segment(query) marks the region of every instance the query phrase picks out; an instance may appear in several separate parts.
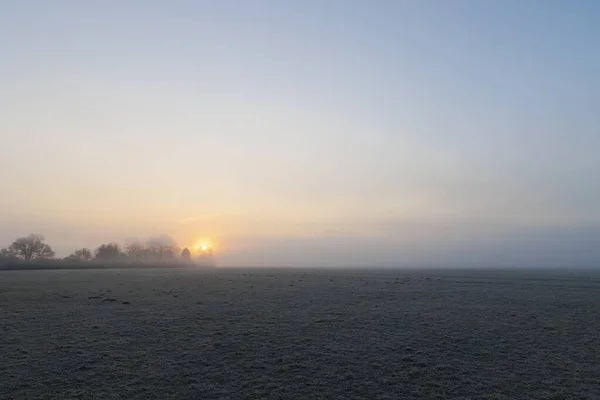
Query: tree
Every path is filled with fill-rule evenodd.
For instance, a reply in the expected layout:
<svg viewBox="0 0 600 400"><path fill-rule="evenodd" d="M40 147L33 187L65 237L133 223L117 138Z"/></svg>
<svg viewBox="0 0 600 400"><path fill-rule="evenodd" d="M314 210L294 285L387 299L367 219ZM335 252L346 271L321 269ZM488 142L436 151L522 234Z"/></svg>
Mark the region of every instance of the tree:
<svg viewBox="0 0 600 400"><path fill-rule="evenodd" d="M90 261L93 257L92 253L89 249L85 248L84 248L77 250L66 258L66 260L75 261Z"/></svg>
<svg viewBox="0 0 600 400"><path fill-rule="evenodd" d="M148 239L144 252L146 261L163 262L173 262L180 250L177 245L174 239L167 235L162 235Z"/></svg>
<svg viewBox="0 0 600 400"><path fill-rule="evenodd" d="M181 259L186 262L191 262L191 255L190 251L187 247L185 248L184 248L181 254Z"/></svg>
<svg viewBox="0 0 600 400"><path fill-rule="evenodd" d="M125 248L125 253L128 260L132 262L139 262L143 261L145 254L145 249L144 245L134 238L130 238L126 243Z"/></svg>
<svg viewBox="0 0 600 400"><path fill-rule="evenodd" d="M5 248L1 249L0 250L0 262L9 262L18 260L18 259L16 255L12 250Z"/></svg>
<svg viewBox="0 0 600 400"><path fill-rule="evenodd" d="M102 261L116 261L120 260L124 258L124 254L122 253L120 248L118 244L114 243L110 243L106 244L101 244L95 251L95 259Z"/></svg>
<svg viewBox="0 0 600 400"><path fill-rule="evenodd" d="M55 253L48 244L43 243L44 239L44 235L35 234L31 234L28 236L16 239L8 248L8 252L14 254L18 260L33 261L49 259L53 257Z"/></svg>

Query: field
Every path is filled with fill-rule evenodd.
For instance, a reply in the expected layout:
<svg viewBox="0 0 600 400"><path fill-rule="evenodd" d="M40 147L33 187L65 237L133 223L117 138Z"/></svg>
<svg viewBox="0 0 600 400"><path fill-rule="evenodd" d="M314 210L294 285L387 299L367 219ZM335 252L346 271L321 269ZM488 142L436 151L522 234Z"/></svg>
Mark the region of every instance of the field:
<svg viewBox="0 0 600 400"><path fill-rule="evenodd" d="M381 270L206 270L177 269L57 271L0 271L0 399L402 399L600 399L600 274L593 272Z"/></svg>

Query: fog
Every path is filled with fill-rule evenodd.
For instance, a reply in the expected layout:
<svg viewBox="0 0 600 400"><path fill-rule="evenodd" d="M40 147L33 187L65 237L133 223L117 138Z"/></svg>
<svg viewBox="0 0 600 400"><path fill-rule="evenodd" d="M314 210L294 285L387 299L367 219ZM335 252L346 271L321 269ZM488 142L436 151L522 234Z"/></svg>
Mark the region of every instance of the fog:
<svg viewBox="0 0 600 400"><path fill-rule="evenodd" d="M597 239L600 235L600 226L592 224L575 226L556 226L530 225L492 221L487 222L391 220L333 222L329 228L296 235L225 235L213 239L215 261L219 267L373 267L590 267L600 265L600 249L597 245ZM52 230L50 225L15 222L0 224L0 248L8 246L16 237L40 231L55 251L58 258L66 257L76 249L84 247L95 249L102 243L117 243L123 249L132 244L144 245L152 248L173 247L180 251L191 244L164 233L157 233L133 236L124 233L127 229L99 232L76 226L54 226Z"/></svg>
<svg viewBox="0 0 600 400"><path fill-rule="evenodd" d="M123 246L134 236L144 241L167 233L180 248L209 241L221 266L588 266L600 263L596 241L600 228L598 105L600 101L597 6L589 2L575 6L559 2L544 5L543 14L535 4L466 2L459 7L442 2L234 2L156 3L152 8L133 1L113 9L100 2L39 2L34 8L23 1L0 2L0 30L8 40L0 43L0 143L5 150L0 160L0 249L31 233L42 233L59 258L79 248L114 242Z"/></svg>
<svg viewBox="0 0 600 400"><path fill-rule="evenodd" d="M293 266L354 267L516 267L592 267L600 264L600 248L596 245L600 232L600 227L574 228L506 228L496 231L476 230L468 233L456 234L435 226L431 226L418 231L408 232L404 235L379 237L341 236L323 236L288 238L269 237L257 238L233 238L232 243L246 244L243 248L219 254L219 265L244 266Z"/></svg>

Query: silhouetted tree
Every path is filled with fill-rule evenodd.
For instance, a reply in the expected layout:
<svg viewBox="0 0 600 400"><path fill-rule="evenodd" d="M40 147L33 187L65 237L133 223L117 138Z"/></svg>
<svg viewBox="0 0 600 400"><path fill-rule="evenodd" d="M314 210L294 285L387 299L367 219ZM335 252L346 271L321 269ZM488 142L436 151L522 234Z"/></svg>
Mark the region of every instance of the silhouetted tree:
<svg viewBox="0 0 600 400"><path fill-rule="evenodd" d="M92 253L89 249L85 248L84 248L77 250L73 253L64 259L74 261L90 261L93 257Z"/></svg>
<svg viewBox="0 0 600 400"><path fill-rule="evenodd" d="M144 259L147 261L162 262L171 262L175 260L177 255L180 251L174 239L167 235L163 235L148 239L144 253L145 255Z"/></svg>
<svg viewBox="0 0 600 400"><path fill-rule="evenodd" d="M145 248L143 244L134 239L130 243L126 244L125 249L125 253L129 261L136 262L140 262L144 260L145 252Z"/></svg>
<svg viewBox="0 0 600 400"><path fill-rule="evenodd" d="M186 246L181 253L181 259L186 262L191 262L191 255L190 251Z"/></svg>
<svg viewBox="0 0 600 400"><path fill-rule="evenodd" d="M95 259L102 261L118 261L123 259L124 255L121 250L118 244L114 243L110 243L106 244L101 244L95 251Z"/></svg>
<svg viewBox="0 0 600 400"><path fill-rule="evenodd" d="M17 259L28 261L34 261L48 259L52 258L55 253L48 244L43 243L44 239L44 235L34 234L27 235L29 236L16 239L8 248L8 252L14 254Z"/></svg>
<svg viewBox="0 0 600 400"><path fill-rule="evenodd" d="M1 249L0 250L0 263L3 262L9 262L18 260L17 255L12 250L5 248Z"/></svg>

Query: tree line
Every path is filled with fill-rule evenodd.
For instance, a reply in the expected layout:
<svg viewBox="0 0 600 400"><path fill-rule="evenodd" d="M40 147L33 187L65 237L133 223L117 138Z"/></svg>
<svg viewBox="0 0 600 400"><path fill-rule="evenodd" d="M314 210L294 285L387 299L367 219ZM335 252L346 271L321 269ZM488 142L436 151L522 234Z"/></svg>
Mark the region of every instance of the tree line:
<svg viewBox="0 0 600 400"><path fill-rule="evenodd" d="M105 263L130 263L137 264L158 263L162 264L181 263L193 263L190 249L178 247L174 240L168 236L161 236L149 239L145 243L137 240L131 240L123 247L113 242L102 244L94 250L87 248L78 249L63 259L55 258L55 252L45 241L44 236L38 233L15 239L7 248L0 249L0 263L31 263L55 260L74 263L100 262Z"/></svg>

